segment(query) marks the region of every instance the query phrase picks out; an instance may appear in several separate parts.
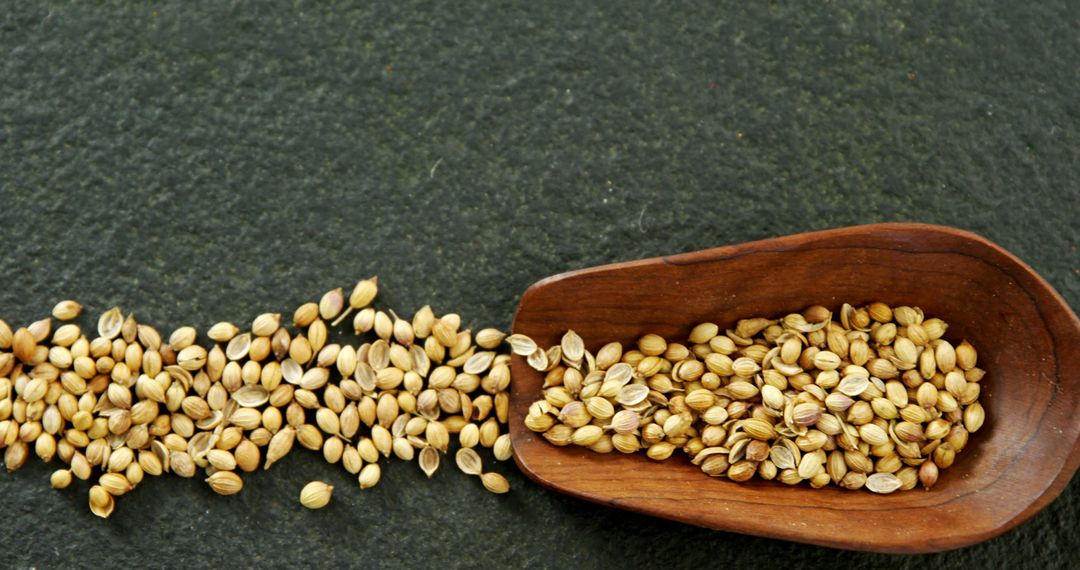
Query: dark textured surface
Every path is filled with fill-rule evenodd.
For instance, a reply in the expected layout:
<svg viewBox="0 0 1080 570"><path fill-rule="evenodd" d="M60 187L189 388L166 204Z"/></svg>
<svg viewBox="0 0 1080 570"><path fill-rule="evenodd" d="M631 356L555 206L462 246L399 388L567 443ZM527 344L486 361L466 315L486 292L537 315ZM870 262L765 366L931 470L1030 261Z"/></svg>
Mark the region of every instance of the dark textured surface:
<svg viewBox="0 0 1080 570"><path fill-rule="evenodd" d="M409 312L426 303L463 314L467 326L508 326L520 292L539 277L569 269L859 222L905 220L950 224L983 234L1023 258L1080 308L1080 125L1078 15L1069 1L1036 3L828 3L807 8L725 2L686 6L639 2L598 7L569 2L512 2L292 6L286 3L12 4L0 16L0 230L6 249L0 260L0 316L19 324L44 315L62 297L77 297L94 313L118 303L161 328L246 320L265 309L283 310L377 271L384 286L381 303ZM1068 567L1079 563L1080 486L1075 479L1059 499L1021 528L963 551L915 557L857 554L696 529L578 502L544 491L504 465L515 491L497 498L451 469L426 482L415 466L392 463L378 488L361 493L347 473L306 452L294 454L272 471L249 476L246 491L234 498L214 497L200 481L153 480L122 500L107 523L88 514L83 487L59 493L48 487L49 468L37 462L0 480L4 565L49 567L319 565L446 567L752 566L907 567ZM315 477L339 486L331 508L309 513L295 503L302 483Z"/></svg>

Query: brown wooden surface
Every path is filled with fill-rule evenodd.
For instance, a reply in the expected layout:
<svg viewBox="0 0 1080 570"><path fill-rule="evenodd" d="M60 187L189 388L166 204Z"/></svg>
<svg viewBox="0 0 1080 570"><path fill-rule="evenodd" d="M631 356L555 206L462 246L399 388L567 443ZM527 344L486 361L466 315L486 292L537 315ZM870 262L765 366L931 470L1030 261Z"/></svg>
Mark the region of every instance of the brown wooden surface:
<svg viewBox="0 0 1080 570"><path fill-rule="evenodd" d="M910 553L952 549L991 538L1028 519L1060 493L1080 464L1080 321L1056 291L1020 260L984 238L952 228L918 224L877 224L796 235L661 258L616 264L557 275L534 284L523 296L512 328L546 346L556 343L568 327L580 333L590 351L611 340L631 342L647 331L670 338L685 338L691 326L704 320L730 326L737 318L782 315L817 303L835 309L843 302L858 304L876 300L918 306L951 324L944 337L956 342L965 337L978 349L979 365L988 371L982 397L988 420L931 491L915 490L883 496L834 488L789 487L778 482L737 483L707 477L680 454L665 462L653 462L643 455L599 454L578 447L555 447L521 425L529 404L540 397L541 374L530 369L519 356L514 359L510 425L518 466L545 487L595 502L706 527L849 549Z"/></svg>

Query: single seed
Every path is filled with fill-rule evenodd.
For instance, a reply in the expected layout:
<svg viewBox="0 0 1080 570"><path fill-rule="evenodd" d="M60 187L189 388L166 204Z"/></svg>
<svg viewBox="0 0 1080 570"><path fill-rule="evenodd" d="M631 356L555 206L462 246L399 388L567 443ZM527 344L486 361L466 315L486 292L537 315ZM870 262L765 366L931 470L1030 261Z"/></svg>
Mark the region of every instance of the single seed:
<svg viewBox="0 0 1080 570"><path fill-rule="evenodd" d="M371 463L364 466L361 470L358 477L359 485L361 489L368 489L377 485L381 477L381 467L376 463Z"/></svg>
<svg viewBox="0 0 1080 570"><path fill-rule="evenodd" d="M479 331L475 336L475 341L477 345L486 350L496 350L506 337L505 333L493 328L487 328Z"/></svg>
<svg viewBox="0 0 1080 570"><path fill-rule="evenodd" d="M272 465L290 452L295 440L296 432L291 425L284 428L272 437L268 445L266 461L263 469L269 469Z"/></svg>
<svg viewBox="0 0 1080 570"><path fill-rule="evenodd" d="M280 313L263 313L254 319L251 326L251 331L253 335L261 337L268 337L274 334L279 327L281 317Z"/></svg>
<svg viewBox="0 0 1080 570"><path fill-rule="evenodd" d="M496 460L501 461L506 461L512 458L513 453L512 442L509 434L503 434L498 437L493 447L493 452Z"/></svg>
<svg viewBox="0 0 1080 570"><path fill-rule="evenodd" d="M344 307L345 301L342 288L336 288L324 294L320 300L318 307L320 317L327 321L333 321L340 314Z"/></svg>
<svg viewBox="0 0 1080 570"><path fill-rule="evenodd" d="M12 352L17 359L25 363L31 362L38 347L32 333L26 328L19 328L14 332L12 343Z"/></svg>
<svg viewBox="0 0 1080 570"><path fill-rule="evenodd" d="M65 469L54 471L50 478L50 483L53 488L58 489L63 489L69 486L72 480L72 474L71 470Z"/></svg>
<svg viewBox="0 0 1080 570"><path fill-rule="evenodd" d="M52 310L52 316L57 319L62 321L66 321L74 319L78 317L84 306L73 300L65 300L56 304Z"/></svg>
<svg viewBox="0 0 1080 570"><path fill-rule="evenodd" d="M207 337L216 342L227 342L239 333L239 328L229 322L219 322L212 326L207 332Z"/></svg>
<svg viewBox="0 0 1080 570"><path fill-rule="evenodd" d="M497 494L502 494L507 493L510 489L509 483L505 477L500 474L493 472L481 474L481 479L484 486L488 491Z"/></svg>
<svg viewBox="0 0 1080 570"><path fill-rule="evenodd" d="M364 309L373 301L378 292L377 277L373 277L369 279L359 281L355 286L349 297L349 304L352 309Z"/></svg>
<svg viewBox="0 0 1080 570"><path fill-rule="evenodd" d="M321 481L312 481L305 485L300 493L300 503L305 507L309 509L320 509L326 506L330 501L334 487Z"/></svg>
<svg viewBox="0 0 1080 570"><path fill-rule="evenodd" d="M209 476L206 480L212 490L221 495L229 496L239 493L243 487L243 481L241 477L232 471L223 470L216 472Z"/></svg>

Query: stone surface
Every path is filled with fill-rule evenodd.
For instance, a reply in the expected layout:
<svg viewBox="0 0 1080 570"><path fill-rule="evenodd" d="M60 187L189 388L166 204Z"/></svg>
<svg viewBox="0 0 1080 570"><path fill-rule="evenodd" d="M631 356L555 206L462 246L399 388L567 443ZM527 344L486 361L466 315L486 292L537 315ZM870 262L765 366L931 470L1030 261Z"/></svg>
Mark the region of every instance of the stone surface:
<svg viewBox="0 0 1080 570"><path fill-rule="evenodd" d="M1006 247L1041 272L1075 308L1080 307L1080 158L1076 16L1070 1L1033 3L814 3L811 7L715 2L693 7L647 2L593 5L565 1L293 6L285 2L111 3L17 3L0 14L0 172L0 316L17 324L41 317L61 298L76 297L94 314L117 303L163 329L226 320L245 322L262 310L284 310L369 274L380 274L383 304L409 313L425 303L461 314L467 327L509 326L519 294L538 278L561 271L814 229L889 220L934 222L975 230ZM49 468L35 461L15 475L0 474L5 567L221 566L510 567L894 567L1069 567L1080 563L1080 487L1075 479L1062 496L1027 524L995 540L956 552L916 557L858 554L703 530L571 500L531 484L510 465L494 466L511 480L512 494L492 497L476 481L448 468L426 482L416 466L392 462L377 488L362 493L344 471L305 451L251 477L238 497L215 497L200 480L153 480L122 500L108 523L92 518L85 505L86 484L62 493L48 487ZM338 486L332 506L312 513L296 504L301 485L317 477Z"/></svg>

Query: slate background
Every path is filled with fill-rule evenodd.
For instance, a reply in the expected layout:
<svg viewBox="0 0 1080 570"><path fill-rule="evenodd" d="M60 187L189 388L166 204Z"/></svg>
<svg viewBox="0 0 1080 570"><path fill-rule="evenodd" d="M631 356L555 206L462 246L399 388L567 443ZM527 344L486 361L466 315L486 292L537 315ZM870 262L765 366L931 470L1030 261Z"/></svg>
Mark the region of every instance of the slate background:
<svg viewBox="0 0 1080 570"><path fill-rule="evenodd" d="M262 310L284 310L374 272L381 276L383 304L409 313L425 303L462 314L467 325L508 327L520 292L538 278L565 270L855 223L906 220L949 224L979 232L1021 256L1080 308L1078 35L1080 15L1069 1L994 2L666 3L547 2L305 3L272 2L7 3L0 18L0 316L18 324L42 317L59 298L80 298L93 314L118 303L160 328L247 320ZM532 484L507 465L514 492L498 498L450 468L426 483L415 466L392 463L378 488L362 494L343 470L296 452L274 470L248 477L245 492L229 500L212 495L200 481L167 478L146 483L105 523L89 515L83 491L54 492L46 483L50 469L35 461L15 475L0 474L2 565L17 567L214 566L557 567L1067 567L1079 562L1080 487L1075 478L1060 498L1024 526L995 540L956 552L914 557L859 554L697 529L573 501ZM318 477L340 487L330 508L309 513L295 503L301 484Z"/></svg>

